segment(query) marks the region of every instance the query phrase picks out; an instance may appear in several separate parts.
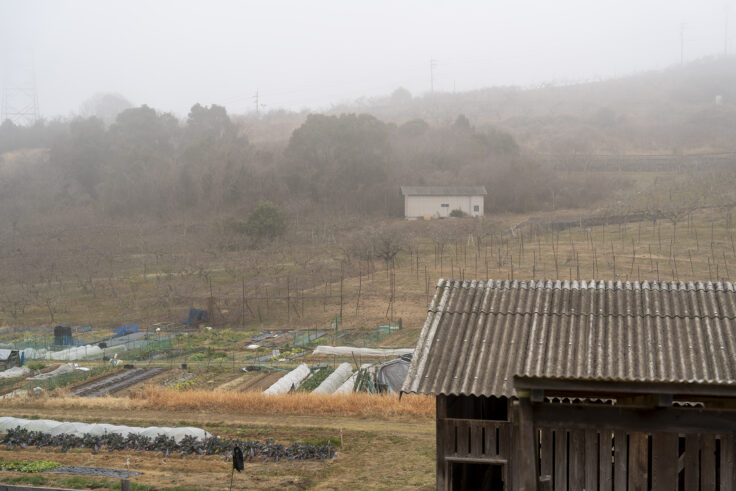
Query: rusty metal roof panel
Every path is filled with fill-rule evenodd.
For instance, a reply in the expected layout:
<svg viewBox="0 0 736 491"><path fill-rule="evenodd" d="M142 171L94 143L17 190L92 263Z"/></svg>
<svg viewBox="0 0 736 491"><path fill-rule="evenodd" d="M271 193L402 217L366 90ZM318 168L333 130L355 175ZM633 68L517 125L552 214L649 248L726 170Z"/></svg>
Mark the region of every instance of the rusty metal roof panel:
<svg viewBox="0 0 736 491"><path fill-rule="evenodd" d="M713 384L736 385L736 293L731 283L638 282L532 281L467 281L439 280L403 389L406 393L513 396L514 375L606 381L657 382L699 382Z"/></svg>

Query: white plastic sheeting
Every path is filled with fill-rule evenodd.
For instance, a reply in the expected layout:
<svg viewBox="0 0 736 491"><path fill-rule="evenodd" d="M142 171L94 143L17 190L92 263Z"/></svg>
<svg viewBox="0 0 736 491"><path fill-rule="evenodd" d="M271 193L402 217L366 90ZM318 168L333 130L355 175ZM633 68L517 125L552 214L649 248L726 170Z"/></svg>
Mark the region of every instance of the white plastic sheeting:
<svg viewBox="0 0 736 491"><path fill-rule="evenodd" d="M22 428L31 431L38 431L46 433L54 427L59 425L58 421L42 419L36 420L30 420L22 426Z"/></svg>
<svg viewBox="0 0 736 491"><path fill-rule="evenodd" d="M174 438L178 442L182 440L186 436L194 436L195 438L204 440L210 436L210 434L204 430L200 428L192 427L174 427L172 428L167 428L167 435Z"/></svg>
<svg viewBox="0 0 736 491"><path fill-rule="evenodd" d="M101 424L91 424L80 422L62 422L51 420L30 420L21 418L5 417L0 417L0 433L4 433L9 429L19 427L31 431L39 431L53 435L64 434L71 434L77 436L89 435L119 434L126 437L129 433L138 434L153 438L161 434L172 437L179 443L185 436L191 436L200 439L206 439L212 435L200 428L190 427L134 427L121 425Z"/></svg>
<svg viewBox="0 0 736 491"><path fill-rule="evenodd" d="M414 352L414 348L364 348L344 346L336 346L338 347L319 345L313 352L314 355L346 355L348 356L353 354L357 355L373 357L394 357L406 354L410 354Z"/></svg>
<svg viewBox="0 0 736 491"><path fill-rule="evenodd" d="M26 359L39 359L55 361L63 361L98 358L102 358L103 350L95 345L86 345L66 349L59 351L51 351L44 349L40 349L28 348L23 351Z"/></svg>
<svg viewBox="0 0 736 491"><path fill-rule="evenodd" d="M77 422L67 422L58 424L45 432L51 435L68 434L76 436L82 436L88 433L86 431L90 425L85 423Z"/></svg>
<svg viewBox="0 0 736 491"><path fill-rule="evenodd" d="M23 426L31 420L21 418L5 417L0 417L0 433L4 433L10 428L14 428L18 426Z"/></svg>
<svg viewBox="0 0 736 491"><path fill-rule="evenodd" d="M306 364L302 363L293 370L289 372L278 380L263 392L267 394L279 394L288 393L292 387L296 388L310 375L310 370Z"/></svg>
<svg viewBox="0 0 736 491"><path fill-rule="evenodd" d="M10 378L24 376L29 374L31 370L26 367L14 367L7 370L0 372L0 379Z"/></svg>
<svg viewBox="0 0 736 491"><path fill-rule="evenodd" d="M339 365L318 387L313 390L313 393L331 394L335 392L353 373L351 364L346 362Z"/></svg>
<svg viewBox="0 0 736 491"><path fill-rule="evenodd" d="M109 356L116 352L122 352L128 348L124 345L115 346L102 349L96 345L84 345L70 348L59 351L50 351L42 348L40 349L28 348L23 351L26 360L72 361L77 360L102 359L105 354Z"/></svg>
<svg viewBox="0 0 736 491"><path fill-rule="evenodd" d="M51 378L60 375L73 372L75 367L71 364L63 364L51 372L43 373L33 377L30 377L29 380L43 380Z"/></svg>

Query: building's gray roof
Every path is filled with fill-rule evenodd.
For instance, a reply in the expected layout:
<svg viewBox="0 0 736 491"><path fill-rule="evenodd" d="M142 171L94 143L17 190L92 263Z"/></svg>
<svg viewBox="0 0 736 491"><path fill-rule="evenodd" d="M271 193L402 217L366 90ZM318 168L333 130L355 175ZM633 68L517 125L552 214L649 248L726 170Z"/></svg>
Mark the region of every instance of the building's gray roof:
<svg viewBox="0 0 736 491"><path fill-rule="evenodd" d="M485 196L487 193L485 186L401 186L401 193L405 196Z"/></svg>
<svg viewBox="0 0 736 491"><path fill-rule="evenodd" d="M564 282L452 281L440 280L419 339L402 391L411 393L498 396L514 396L513 376L623 382L691 382L736 386L736 293L732 283Z"/></svg>

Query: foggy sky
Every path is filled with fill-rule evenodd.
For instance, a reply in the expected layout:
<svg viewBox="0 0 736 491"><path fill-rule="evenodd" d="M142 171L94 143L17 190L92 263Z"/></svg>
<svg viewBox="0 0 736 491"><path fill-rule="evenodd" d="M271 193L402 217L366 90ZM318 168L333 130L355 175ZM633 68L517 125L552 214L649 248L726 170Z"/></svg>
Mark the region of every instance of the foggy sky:
<svg viewBox="0 0 736 491"><path fill-rule="evenodd" d="M0 80L17 80L34 64L41 115L48 117L73 115L83 101L99 91L120 93L136 105L145 104L184 117L193 103L225 105L232 114L254 111L253 96L258 89L262 109L324 109L335 103L386 94L403 85L416 96L430 91L429 59L436 59L435 91L461 91L497 85L533 86L540 83L598 79L665 67L680 63L680 29L684 22L685 61L723 53L727 5L735 0L584 0L404 1L364 0L230 2L212 1L0 0ZM736 9L730 8L732 31L736 31ZM730 34L729 51L736 50Z"/></svg>

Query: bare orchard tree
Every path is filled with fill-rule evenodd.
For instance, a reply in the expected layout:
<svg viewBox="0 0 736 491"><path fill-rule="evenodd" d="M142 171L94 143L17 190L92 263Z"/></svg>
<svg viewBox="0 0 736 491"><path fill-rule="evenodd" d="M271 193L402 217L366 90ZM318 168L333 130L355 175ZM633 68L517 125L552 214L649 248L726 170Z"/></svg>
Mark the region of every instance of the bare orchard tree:
<svg viewBox="0 0 736 491"><path fill-rule="evenodd" d="M369 262L374 256L374 248L373 237L376 232L375 229L369 227L347 237L341 248L345 257L346 262L350 264L354 260Z"/></svg>
<svg viewBox="0 0 736 491"><path fill-rule="evenodd" d="M687 179L681 179L670 185L669 189L664 189L661 193L650 195L646 207L646 213L654 220L661 218L668 220L673 225L673 236L675 236L678 224L692 213L706 204L707 186L703 179L696 179L689 175Z"/></svg>
<svg viewBox="0 0 736 491"><path fill-rule="evenodd" d="M387 266L392 262L395 258L406 246L406 239L405 235L395 228L382 227L376 230L372 237L371 241L373 249L374 256L378 258L383 259Z"/></svg>
<svg viewBox="0 0 736 491"><path fill-rule="evenodd" d="M25 309L31 304L30 294L26 285L19 281L17 285L8 289L0 298L0 313L6 314L8 316L12 319L13 323L17 323L20 317L25 313Z"/></svg>

